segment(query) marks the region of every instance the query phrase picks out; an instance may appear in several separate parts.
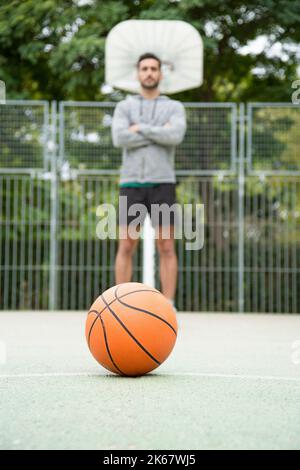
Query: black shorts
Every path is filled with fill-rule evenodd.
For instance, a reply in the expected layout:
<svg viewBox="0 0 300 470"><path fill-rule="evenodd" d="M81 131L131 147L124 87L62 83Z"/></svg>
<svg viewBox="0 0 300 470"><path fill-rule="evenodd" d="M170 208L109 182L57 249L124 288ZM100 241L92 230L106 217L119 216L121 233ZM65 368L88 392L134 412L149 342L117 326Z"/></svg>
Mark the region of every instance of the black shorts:
<svg viewBox="0 0 300 470"><path fill-rule="evenodd" d="M121 187L119 195L127 197L127 212L125 207L119 203L119 225L127 225L137 218L143 223L148 212L151 217L151 220L153 227L171 225L175 225L175 215L174 210L168 211L168 209L176 203L176 183L160 183L152 187ZM141 204L146 207L142 212L134 210L134 214L128 214L129 208L135 204ZM159 206L163 204L169 207L164 206L168 213L168 214L162 212L161 210L157 211L151 206L155 204Z"/></svg>

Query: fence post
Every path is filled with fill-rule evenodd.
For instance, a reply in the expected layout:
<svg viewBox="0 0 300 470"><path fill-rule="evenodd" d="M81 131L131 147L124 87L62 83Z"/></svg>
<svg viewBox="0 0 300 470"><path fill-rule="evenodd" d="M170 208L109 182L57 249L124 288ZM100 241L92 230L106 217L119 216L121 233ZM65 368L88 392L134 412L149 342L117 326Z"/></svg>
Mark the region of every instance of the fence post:
<svg viewBox="0 0 300 470"><path fill-rule="evenodd" d="M243 313L245 309L244 275L245 263L244 243L245 239L244 216L244 206L245 184L245 151L244 147L245 143L245 105L240 103L239 112L239 153L238 172L239 170L238 179L238 253L238 304L239 312Z"/></svg>
<svg viewBox="0 0 300 470"><path fill-rule="evenodd" d="M144 223L143 232L143 283L152 287L155 288L155 231L152 226L150 217L148 213Z"/></svg>
<svg viewBox="0 0 300 470"><path fill-rule="evenodd" d="M50 231L50 261L49 284L49 309L53 310L57 309L57 228L58 206L57 196L58 198L57 161L57 104L55 100L51 104L51 139L53 147L51 153L51 166L50 170L51 174L51 208Z"/></svg>

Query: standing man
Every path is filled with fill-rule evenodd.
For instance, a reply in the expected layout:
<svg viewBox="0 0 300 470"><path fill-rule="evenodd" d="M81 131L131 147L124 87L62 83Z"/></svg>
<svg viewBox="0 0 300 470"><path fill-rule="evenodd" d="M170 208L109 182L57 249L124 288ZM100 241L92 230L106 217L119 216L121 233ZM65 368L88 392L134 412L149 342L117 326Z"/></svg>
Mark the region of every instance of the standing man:
<svg viewBox="0 0 300 470"><path fill-rule="evenodd" d="M176 179L174 165L175 147L182 142L186 129L186 119L184 106L179 102L159 94L159 85L162 79L161 64L160 59L150 52L141 56L137 63L137 77L140 83L140 94L129 96L117 104L114 114L112 128L113 145L123 149L120 183L120 196L126 196L128 208L134 204L144 204L149 213L153 204L163 204L169 207L176 203ZM160 277L163 294L174 304L177 283L178 263L175 249L174 232L174 212L170 212L169 221L159 217L151 220L156 232L156 243L160 259ZM119 221L121 237L116 258L115 266L116 284L130 282L132 275L132 259L139 240L130 236L128 225L137 216L130 216L122 211ZM163 229L167 224L170 236L166 238L163 234Z"/></svg>

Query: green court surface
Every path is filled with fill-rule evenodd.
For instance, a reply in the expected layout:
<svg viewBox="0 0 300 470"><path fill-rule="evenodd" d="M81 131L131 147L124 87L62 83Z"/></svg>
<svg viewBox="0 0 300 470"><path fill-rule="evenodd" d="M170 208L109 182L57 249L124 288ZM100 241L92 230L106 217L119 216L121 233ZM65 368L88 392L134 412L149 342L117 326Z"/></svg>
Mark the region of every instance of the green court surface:
<svg viewBox="0 0 300 470"><path fill-rule="evenodd" d="M95 362L87 348L84 336L85 314L70 312L45 313L3 312L0 316L0 340L2 351L0 370L1 401L0 406L0 449L85 449L126 450L151 449L155 450L236 449L300 449L300 366L295 348L300 338L300 316L274 315L179 314L180 329L177 345L169 360L151 375L140 378L124 378L110 375ZM7 357L2 356L5 348Z"/></svg>

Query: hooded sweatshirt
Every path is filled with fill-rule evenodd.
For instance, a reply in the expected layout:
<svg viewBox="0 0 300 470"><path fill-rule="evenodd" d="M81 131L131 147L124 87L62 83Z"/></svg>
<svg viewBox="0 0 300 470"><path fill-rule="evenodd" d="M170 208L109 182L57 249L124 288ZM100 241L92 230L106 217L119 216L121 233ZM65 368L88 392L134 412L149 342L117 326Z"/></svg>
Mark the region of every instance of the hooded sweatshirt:
<svg viewBox="0 0 300 470"><path fill-rule="evenodd" d="M112 127L112 137L114 146L122 149L122 162L120 178L120 184L133 182L140 183L150 182L157 183L167 182L176 183L175 167L175 147L182 142L186 129L186 118L184 106L179 101L171 100L168 96L160 95L155 99L146 99L140 95L128 95L125 100L118 103L114 112ZM139 132L132 132L127 129L134 124L139 124ZM165 123L170 123L170 127L164 127Z"/></svg>

